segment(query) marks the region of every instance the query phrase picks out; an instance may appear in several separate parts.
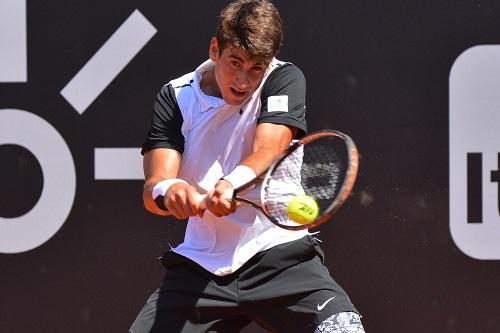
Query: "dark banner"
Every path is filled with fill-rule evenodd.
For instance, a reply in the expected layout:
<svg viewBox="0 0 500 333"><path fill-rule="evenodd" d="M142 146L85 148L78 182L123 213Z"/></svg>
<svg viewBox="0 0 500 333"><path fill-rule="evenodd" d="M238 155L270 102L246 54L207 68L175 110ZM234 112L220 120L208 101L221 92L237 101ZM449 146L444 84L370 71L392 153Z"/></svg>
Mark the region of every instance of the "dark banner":
<svg viewBox="0 0 500 333"><path fill-rule="evenodd" d="M500 1L309 1L276 1L285 23L285 41L277 58L298 64L307 78L307 117L310 130L335 129L351 134L361 152L360 174L351 197L330 222L318 228L331 273L346 290L361 313L367 333L471 332L500 333L500 198ZM139 148L144 139L156 93L168 81L193 70L208 57L209 40L214 33L217 13L227 1L46 1L0 0L0 332L126 332L143 304L162 279L163 269L157 257L182 240L186 222L149 215L142 206L142 159ZM246 332L264 332L253 324Z"/></svg>

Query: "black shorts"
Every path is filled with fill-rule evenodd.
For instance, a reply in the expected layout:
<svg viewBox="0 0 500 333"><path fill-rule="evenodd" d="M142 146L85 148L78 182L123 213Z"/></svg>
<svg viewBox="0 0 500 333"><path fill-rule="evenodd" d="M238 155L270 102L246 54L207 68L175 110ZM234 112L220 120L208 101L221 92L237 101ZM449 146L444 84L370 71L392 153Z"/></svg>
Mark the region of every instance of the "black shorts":
<svg viewBox="0 0 500 333"><path fill-rule="evenodd" d="M323 253L314 237L307 236L299 240L279 245L257 254L234 273L226 276L218 276L210 273L192 261L173 252L166 253L162 259L167 271L161 286L150 297L130 329L131 333L188 332L221 332L235 333L253 321L272 332L313 332L319 324L332 315L341 312L357 312L344 290L333 280L323 262Z"/></svg>

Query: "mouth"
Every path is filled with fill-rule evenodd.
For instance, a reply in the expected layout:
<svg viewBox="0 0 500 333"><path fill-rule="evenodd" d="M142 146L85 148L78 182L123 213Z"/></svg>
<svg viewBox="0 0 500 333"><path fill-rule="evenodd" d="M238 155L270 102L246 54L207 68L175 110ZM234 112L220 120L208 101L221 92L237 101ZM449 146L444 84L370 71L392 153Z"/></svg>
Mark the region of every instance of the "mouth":
<svg viewBox="0 0 500 333"><path fill-rule="evenodd" d="M232 87L230 89L232 94L233 94L238 97L242 97L246 95L249 92L245 90L246 91L241 91L237 90Z"/></svg>

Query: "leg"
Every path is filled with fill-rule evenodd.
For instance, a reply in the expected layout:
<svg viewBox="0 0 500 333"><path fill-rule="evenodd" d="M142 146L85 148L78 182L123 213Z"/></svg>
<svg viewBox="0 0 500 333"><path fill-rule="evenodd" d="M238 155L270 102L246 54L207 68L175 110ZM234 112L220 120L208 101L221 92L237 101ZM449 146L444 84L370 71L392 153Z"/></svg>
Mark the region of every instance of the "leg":
<svg viewBox="0 0 500 333"><path fill-rule="evenodd" d="M271 249L261 258L240 275L240 297L241 305L257 322L265 324L277 332L314 332L317 327L333 314L347 312L358 313L344 290L333 280L324 264L322 255L314 239L307 237L307 238Z"/></svg>
<svg viewBox="0 0 500 333"><path fill-rule="evenodd" d="M321 323L314 332L315 333L366 333L362 325L360 317L357 313L351 312L342 312L333 315L328 318Z"/></svg>
<svg viewBox="0 0 500 333"><path fill-rule="evenodd" d="M332 320L334 319L344 323L346 318L344 315L338 316L336 315L348 313L359 318L353 306L349 304L349 301L345 294L330 290L319 290L314 292L297 295L275 298L270 301L266 301L251 305L251 313L256 319L255 321L267 328L272 332L308 333L324 333L328 332L335 333L361 333L364 331L342 331L328 330L339 326L338 322ZM327 324L333 322L336 326ZM323 329L318 331L318 326Z"/></svg>
<svg viewBox="0 0 500 333"><path fill-rule="evenodd" d="M173 312L161 314L158 308L158 301L161 289L157 289L151 296L140 312L136 319L129 330L129 333L143 333L186 332L193 333L197 332L202 333L231 333L238 332L250 323L251 320L244 316L236 316L225 319L216 319L216 315L212 321L204 322L198 322L194 320L184 318L182 313L177 313Z"/></svg>
<svg viewBox="0 0 500 333"><path fill-rule="evenodd" d="M148 300L129 330L130 333L161 333L165 332L180 333L200 333L211 332L224 333L237 332L251 321L238 311L237 296L234 290L236 283L227 279L221 279L206 272L201 272L185 264L178 264L168 268L165 278L160 288L155 291Z"/></svg>

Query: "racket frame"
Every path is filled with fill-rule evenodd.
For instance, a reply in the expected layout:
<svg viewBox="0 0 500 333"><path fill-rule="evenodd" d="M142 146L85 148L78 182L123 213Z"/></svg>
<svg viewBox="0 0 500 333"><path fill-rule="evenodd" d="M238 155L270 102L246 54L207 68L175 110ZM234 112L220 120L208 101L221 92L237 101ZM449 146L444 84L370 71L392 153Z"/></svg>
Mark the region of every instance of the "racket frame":
<svg viewBox="0 0 500 333"><path fill-rule="evenodd" d="M301 230L314 228L328 221L333 214L339 209L349 196L354 185L357 176L359 164L359 155L358 150L353 140L345 133L335 130L323 130L309 134L295 142L291 145L272 162L268 169L246 183L235 189L230 200L242 202L252 206L261 212L274 224L282 228L289 230ZM270 214L265 204L265 188L261 187L260 195L261 205L237 195L252 189L256 185L266 183L276 167L280 163L297 149L302 146L323 137L330 137L332 136L338 137L343 140L346 146L348 159L347 164L346 175L337 196L327 208L321 216L311 223L293 226L281 224ZM200 201L204 201L206 194L200 195Z"/></svg>
<svg viewBox="0 0 500 333"><path fill-rule="evenodd" d="M322 215L311 223L293 226L289 225L284 225L278 222L269 212L265 204L265 187L262 186L260 195L261 197L261 205L256 204L248 200L236 196L239 191L248 189L258 181L263 175L243 185L233 193L233 200L242 201L255 207L265 214L268 219L274 224L282 228L289 230L297 230L310 229L318 226L328 221L333 214L339 209L349 196L353 187L357 176L359 165L359 152L352 138L346 134L342 132L334 130L324 130L309 134L293 144L272 163L265 173L263 173L264 177L261 184L265 184L271 176L276 166L280 164L283 160L301 146L321 138L334 136L342 139L346 145L347 155L347 162L346 175L340 188L337 196L327 208Z"/></svg>

